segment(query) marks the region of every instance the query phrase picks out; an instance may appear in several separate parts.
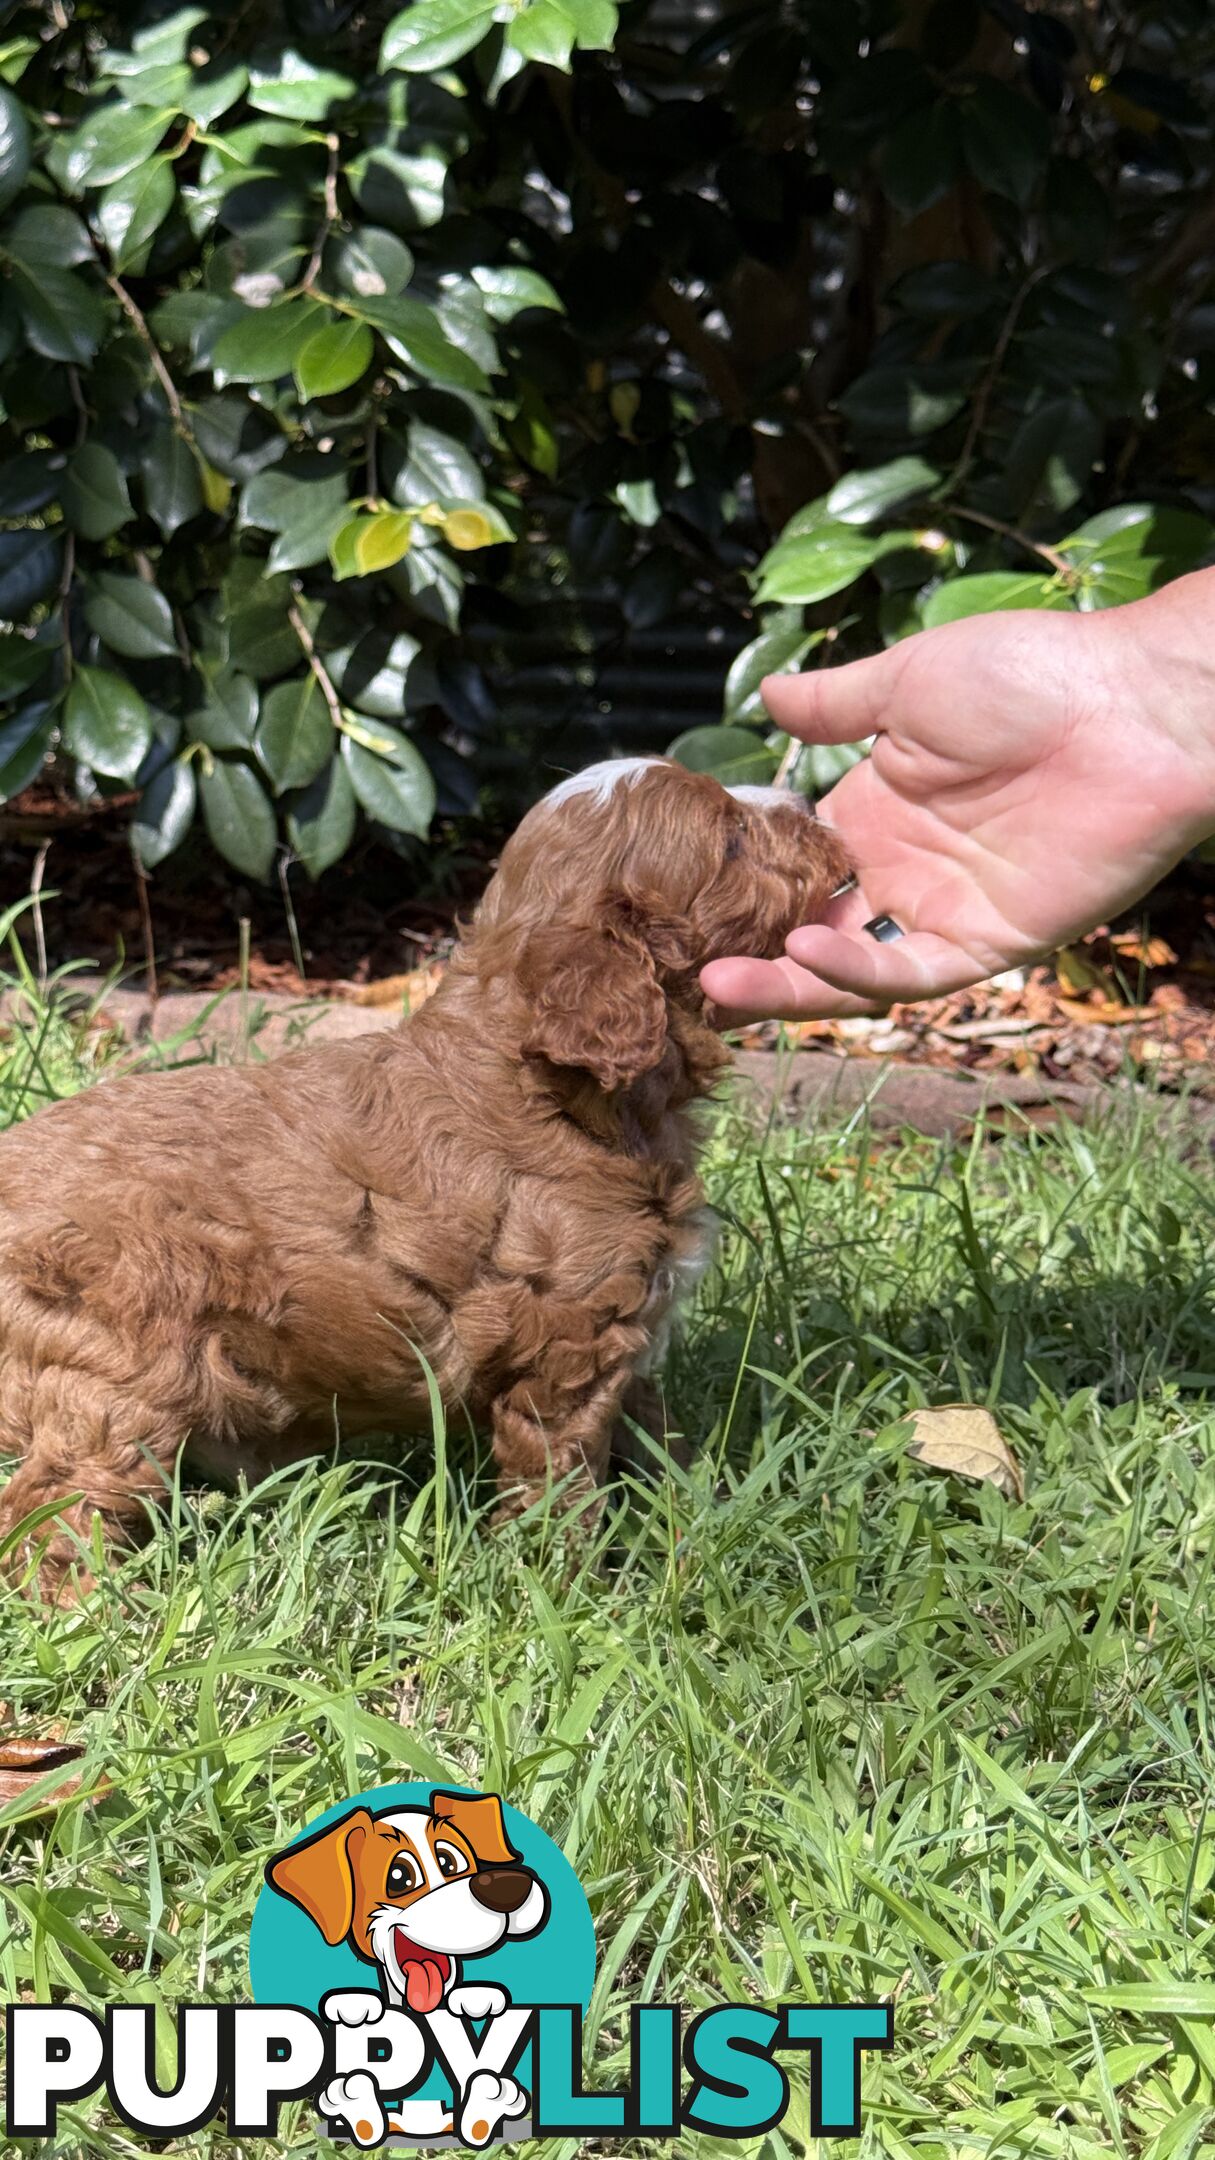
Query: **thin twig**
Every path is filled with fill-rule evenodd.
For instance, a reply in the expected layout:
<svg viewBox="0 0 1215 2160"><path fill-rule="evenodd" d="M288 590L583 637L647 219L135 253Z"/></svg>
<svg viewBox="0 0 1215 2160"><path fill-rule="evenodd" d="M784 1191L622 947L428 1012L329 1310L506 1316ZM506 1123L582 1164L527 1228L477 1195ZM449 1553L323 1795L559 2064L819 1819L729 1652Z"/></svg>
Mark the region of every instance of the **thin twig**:
<svg viewBox="0 0 1215 2160"><path fill-rule="evenodd" d="M799 754L804 745L800 739L790 735L771 784L774 788L783 789L791 787L791 776Z"/></svg>
<svg viewBox="0 0 1215 2160"><path fill-rule="evenodd" d="M1011 302L972 404L971 414L960 453L946 483L946 496L959 485L969 469L986 419L992 397L1020 316L1031 292L1045 274L1047 266L1042 265L1030 272Z"/></svg>
<svg viewBox="0 0 1215 2160"><path fill-rule="evenodd" d="M343 726L343 710L340 698L331 678L316 650L314 641L297 603L293 601L288 610L288 619L306 657L327 704L334 727L341 730Z"/></svg>
<svg viewBox="0 0 1215 2160"><path fill-rule="evenodd" d="M45 997L48 974L46 941L41 901L41 895L45 866L51 842L48 838L38 850L30 882L31 908L33 920L37 961L39 992Z"/></svg>
<svg viewBox="0 0 1215 2160"><path fill-rule="evenodd" d="M300 290L311 291L321 267L325 245L339 218L337 194L338 166L340 146L337 132L329 132L325 138L328 150L328 159L324 187L324 217L315 241L310 259L301 282Z"/></svg>
<svg viewBox="0 0 1215 2160"><path fill-rule="evenodd" d="M949 505L945 514L975 523L998 534L1045 561L1055 572L1071 581L1075 579L1075 566L1058 550L1048 544L1035 541L1018 528L987 514L957 505Z"/></svg>
<svg viewBox="0 0 1215 2160"><path fill-rule="evenodd" d="M158 978L155 957L153 925L148 894L148 882L145 869L132 837L131 854L139 901L145 965L145 975L148 998L155 1005L159 996Z"/></svg>
<svg viewBox="0 0 1215 2160"><path fill-rule="evenodd" d="M291 851L285 849L280 851L278 859L278 874L294 961L301 983L306 981L306 969L295 911L289 888L289 870L293 862L297 859Z"/></svg>
<svg viewBox="0 0 1215 2160"><path fill-rule="evenodd" d="M148 352L150 362L164 392L175 428L187 442L192 442L192 435L186 420L179 395L159 348L139 307L118 278L111 272L106 272L106 282L124 310Z"/></svg>

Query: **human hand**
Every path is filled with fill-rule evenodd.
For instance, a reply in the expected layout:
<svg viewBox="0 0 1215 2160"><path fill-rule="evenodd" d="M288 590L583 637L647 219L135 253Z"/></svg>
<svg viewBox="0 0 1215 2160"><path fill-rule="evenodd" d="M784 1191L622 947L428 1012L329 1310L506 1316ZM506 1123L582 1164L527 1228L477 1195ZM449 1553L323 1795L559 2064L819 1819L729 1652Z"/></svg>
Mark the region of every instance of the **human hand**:
<svg viewBox="0 0 1215 2160"><path fill-rule="evenodd" d="M1101 613L1009 612L970 618L922 633L846 667L766 680L763 696L777 724L807 742L846 743L876 734L873 750L819 803L819 814L838 831L856 868L858 885L830 904L825 921L793 931L780 961L732 957L708 963L699 977L705 993L734 1018L811 1018L882 1010L891 1003L941 995L1041 957L1130 905L1215 826L1215 571L1202 571L1141 602ZM902 926L903 938L879 944L862 927L883 913Z"/></svg>

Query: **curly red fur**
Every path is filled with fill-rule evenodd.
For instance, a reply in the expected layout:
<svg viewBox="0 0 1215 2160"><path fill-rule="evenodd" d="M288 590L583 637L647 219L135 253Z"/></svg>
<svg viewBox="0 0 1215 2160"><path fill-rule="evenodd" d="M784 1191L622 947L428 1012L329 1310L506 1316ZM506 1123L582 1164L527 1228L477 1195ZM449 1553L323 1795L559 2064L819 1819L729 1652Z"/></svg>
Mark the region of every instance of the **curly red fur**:
<svg viewBox="0 0 1215 2160"><path fill-rule="evenodd" d="M94 1512L114 1535L134 1534L184 1446L212 1473L257 1476L346 1432L429 1429L422 1349L445 1400L489 1426L507 1509L523 1506L569 1472L575 1496L603 1483L616 1415L705 1232L690 1106L709 1092L726 1058L696 986L699 965L730 950L778 952L790 927L818 913L845 868L839 843L798 805L740 803L710 779L658 762L610 789L537 805L515 835L436 997L398 1031L296 1052L269 1064L116 1078L48 1109L0 1139L0 1453L21 1459L0 1500L0 1537L48 1501L65 1505L37 1534L50 1590L75 1561Z"/></svg>

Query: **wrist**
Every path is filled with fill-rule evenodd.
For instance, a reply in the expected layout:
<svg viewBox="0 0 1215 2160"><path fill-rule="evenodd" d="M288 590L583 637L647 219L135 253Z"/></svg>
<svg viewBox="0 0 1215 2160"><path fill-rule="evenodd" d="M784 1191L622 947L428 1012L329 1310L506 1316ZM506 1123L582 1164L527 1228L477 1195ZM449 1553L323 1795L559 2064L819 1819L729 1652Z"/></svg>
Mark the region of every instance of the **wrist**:
<svg viewBox="0 0 1215 2160"><path fill-rule="evenodd" d="M1123 700L1129 692L1139 707L1141 728L1157 739L1160 778L1167 771L1173 783L1168 790L1177 824L1178 853L1215 833L1215 570L1202 570L1177 580L1145 599L1110 611L1099 618L1110 648L1107 657Z"/></svg>

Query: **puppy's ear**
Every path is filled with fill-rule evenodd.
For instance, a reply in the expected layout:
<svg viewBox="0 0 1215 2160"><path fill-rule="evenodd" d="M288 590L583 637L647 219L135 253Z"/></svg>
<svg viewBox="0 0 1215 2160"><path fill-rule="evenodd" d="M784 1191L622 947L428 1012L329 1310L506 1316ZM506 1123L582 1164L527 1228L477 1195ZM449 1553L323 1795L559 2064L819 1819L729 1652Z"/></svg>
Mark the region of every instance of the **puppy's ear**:
<svg viewBox="0 0 1215 2160"><path fill-rule="evenodd" d="M373 1817L362 1807L338 1823L270 1860L265 1870L267 1882L303 1909L331 1946L340 1943L350 1931L354 1918L356 1869L364 1846L373 1829Z"/></svg>
<svg viewBox="0 0 1215 2160"><path fill-rule="evenodd" d="M460 1794L437 1791L432 1795L431 1811L436 1820L449 1823L465 1838L479 1862L487 1866L502 1866L518 1860L520 1856L508 1842L500 1799L495 1795L473 1798Z"/></svg>
<svg viewBox="0 0 1215 2160"><path fill-rule="evenodd" d="M667 1007L651 953L626 907L609 905L601 922L593 925L547 927L529 940L520 970L521 984L532 1005L532 1018L522 1046L525 1056L542 1057L555 1065L588 1071L605 1092L628 1085L660 1063L667 1040Z"/></svg>

